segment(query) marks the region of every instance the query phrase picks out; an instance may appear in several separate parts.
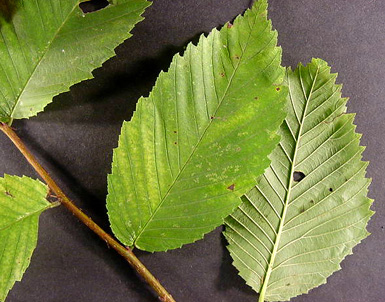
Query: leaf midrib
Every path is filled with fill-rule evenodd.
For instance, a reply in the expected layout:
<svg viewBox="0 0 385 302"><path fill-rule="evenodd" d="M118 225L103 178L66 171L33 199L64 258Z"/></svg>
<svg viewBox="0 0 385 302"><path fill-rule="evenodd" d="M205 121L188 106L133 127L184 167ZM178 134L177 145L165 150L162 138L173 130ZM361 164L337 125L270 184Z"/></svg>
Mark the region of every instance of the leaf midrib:
<svg viewBox="0 0 385 302"><path fill-rule="evenodd" d="M191 153L189 157L183 165L161 201L137 236L133 243L135 245L149 224L153 219L158 211L169 195L170 192L174 186L188 164L192 158L195 152L198 148L203 139L214 120L210 119L208 124L202 134ZM246 49L248 47L253 28L254 28L258 16L256 13L253 25L251 26L245 47L242 49L242 53L240 56L236 66L233 71L227 86L220 101L217 106L216 110L214 111L214 117L225 99L232 83L234 77L240 65ZM220 34L220 30L216 33ZM258 9L260 9L261 3Z"/></svg>
<svg viewBox="0 0 385 302"><path fill-rule="evenodd" d="M51 204L49 204L47 205L41 209L35 211L30 213L28 213L20 217L14 221L9 224L5 226L0 228L0 232L10 228L16 224L17 224L22 221L35 215L43 212L48 209L53 207L55 205Z"/></svg>
<svg viewBox="0 0 385 302"><path fill-rule="evenodd" d="M263 302L266 293L269 285L268 286L269 281L273 268L279 245L285 222L287 211L289 204L290 197L293 180L293 175L295 168L296 164L295 163L302 132L304 123L307 116L306 114L312 95L319 71L319 65L317 68L310 91L308 97L306 94L303 83L302 78L302 69L300 64L299 69L299 76L304 97L306 102L301 119L299 121L296 111L294 101L293 104L293 110L297 120L299 123L299 128L295 143L295 147L292 160L290 169L289 182L285 198L285 202L275 242L268 266L262 286L260 292L259 302ZM291 99L290 81L288 73L287 74L287 78L289 89L289 96Z"/></svg>
<svg viewBox="0 0 385 302"><path fill-rule="evenodd" d="M25 84L20 91L14 106L13 107L9 117L12 119L16 109L18 106L26 89L37 70L43 60L49 51L52 44L57 37L59 33L67 22L69 18L73 13L78 6L80 2L81 1L77 1L73 8L71 10L63 21L50 40L42 53L41 57L40 57L32 71L28 79Z"/></svg>

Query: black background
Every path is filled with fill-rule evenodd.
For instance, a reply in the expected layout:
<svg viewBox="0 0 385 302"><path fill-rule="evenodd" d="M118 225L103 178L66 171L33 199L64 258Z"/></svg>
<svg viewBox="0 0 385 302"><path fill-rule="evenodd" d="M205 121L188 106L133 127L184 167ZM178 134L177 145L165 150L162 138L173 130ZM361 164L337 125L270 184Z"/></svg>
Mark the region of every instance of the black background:
<svg viewBox="0 0 385 302"><path fill-rule="evenodd" d="M105 209L106 175L110 170L112 150L116 146L122 120L130 118L138 98L149 93L160 70L167 70L173 55L201 33L223 24L245 10L250 0L157 0L145 13L146 19L133 30L134 36L117 49L117 56L94 72L95 79L73 86L70 92L58 96L44 112L29 120L15 121L14 126L22 138L68 194L83 209L105 228L109 228ZM385 168L385 108L383 104L385 92L385 0L270 0L269 15L279 33L279 42L283 49L283 65L294 66L301 61L306 63L313 57L319 57L328 61L334 72L339 72L338 82L344 83L343 94L350 97L348 111L357 113L356 121L358 132L363 133L362 144L368 146L363 157L371 162L367 173L373 180L369 196L376 199L373 209L378 211L369 224L370 237L354 249L354 254L342 262L343 269L330 277L327 284L293 300L297 302L376 302L385 301L385 207L383 201L385 182L383 175ZM45 302L154 301L158 300L125 262L63 208L57 208L42 214L38 247L22 282L15 285L6 301L12 302L41 301ZM223 301L257 301L257 296L237 274L225 249L225 243L219 228L197 243L166 253L151 254L137 251L138 256L169 290L178 302ZM7 139L0 135L0 173L37 176Z"/></svg>

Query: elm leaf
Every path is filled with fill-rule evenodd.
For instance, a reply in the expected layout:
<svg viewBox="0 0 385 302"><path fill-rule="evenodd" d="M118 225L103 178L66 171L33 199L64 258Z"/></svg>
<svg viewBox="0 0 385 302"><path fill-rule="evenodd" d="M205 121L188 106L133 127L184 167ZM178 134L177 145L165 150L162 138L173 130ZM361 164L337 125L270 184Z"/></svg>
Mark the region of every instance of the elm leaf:
<svg viewBox="0 0 385 302"><path fill-rule="evenodd" d="M253 289L260 293L260 301L286 301L326 282L327 277L340 268L340 262L351 253L354 246L369 235L365 227L373 213L370 209L372 201L366 196L371 179L365 178L367 163L361 160L364 147L360 146L360 135L355 132L354 114L346 114L346 98L341 98L341 85L335 85L336 74L331 74L327 63L319 59L314 59L305 68L301 63L295 71L287 70L287 83L289 88L288 105L288 114L280 129L281 141L271 156L271 165L258 180L254 188L243 197L243 202L236 211L227 218L225 236L229 242L228 249L240 274Z"/></svg>
<svg viewBox="0 0 385 302"><path fill-rule="evenodd" d="M12 12L0 11L0 115L0 122L10 122L14 119L28 118L43 110L46 105L51 102L54 96L69 90L70 86L83 80L92 78L92 70L100 66L105 61L115 55L114 48L131 36L130 31L136 23L142 20L141 15L150 2L143 0L113 0L106 8L90 13L84 13L78 5L84 1L74 0L36 0L32 1L12 1Z"/></svg>
<svg viewBox="0 0 385 302"><path fill-rule="evenodd" d="M31 257L37 243L39 215L45 210L54 206L45 199L48 192L48 188L38 180L34 180L27 177L20 177L5 175L4 178L0 178L0 277L0 302L5 301L7 294L16 281L20 281L30 262Z"/></svg>
<svg viewBox="0 0 385 302"><path fill-rule="evenodd" d="M131 121L123 123L118 147L113 154L112 174L108 176L108 191L107 206L113 233L126 245L149 251L162 251L177 248L202 238L204 234L223 223L223 219L239 205L241 196L246 192L269 164L268 155L279 141L277 131L284 118L284 107L287 91L281 84L284 78L284 69L281 65L281 50L277 45L277 32L272 30L271 23L267 18L267 0L260 0L242 16L237 17L233 24L228 23L219 31L215 29L206 37L202 36L196 46L189 44L183 56L175 55L168 71L160 74L149 97L140 99Z"/></svg>

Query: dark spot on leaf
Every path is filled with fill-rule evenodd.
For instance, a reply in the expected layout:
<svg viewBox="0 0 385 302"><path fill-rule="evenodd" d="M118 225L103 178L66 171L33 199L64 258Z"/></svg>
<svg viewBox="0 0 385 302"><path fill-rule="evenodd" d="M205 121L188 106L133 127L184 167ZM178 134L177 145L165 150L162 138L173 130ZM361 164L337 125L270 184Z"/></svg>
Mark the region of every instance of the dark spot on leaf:
<svg viewBox="0 0 385 302"><path fill-rule="evenodd" d="M253 99L258 100L258 97L257 96Z"/></svg>
<svg viewBox="0 0 385 302"><path fill-rule="evenodd" d="M329 188L329 191L332 192L333 192L333 188Z"/></svg>
<svg viewBox="0 0 385 302"><path fill-rule="evenodd" d="M290 286L292 284L288 283L287 282L286 286Z"/></svg>
<svg viewBox="0 0 385 302"><path fill-rule="evenodd" d="M240 59L239 55L235 55L234 57L237 61L238 60Z"/></svg>
<svg viewBox="0 0 385 302"><path fill-rule="evenodd" d="M235 184L231 184L231 185L227 187L228 190L233 191L234 191L235 187Z"/></svg>
<svg viewBox="0 0 385 302"><path fill-rule="evenodd" d="M177 145L177 142L174 142L175 145Z"/></svg>
<svg viewBox="0 0 385 302"><path fill-rule="evenodd" d="M175 129L174 131L175 135L177 132Z"/></svg>
<svg viewBox="0 0 385 302"><path fill-rule="evenodd" d="M212 116L209 118L213 120L214 118L214 116Z"/></svg>
<svg viewBox="0 0 385 302"><path fill-rule="evenodd" d="M227 28L232 28L233 26L233 24L229 22L227 25Z"/></svg>
<svg viewBox="0 0 385 302"><path fill-rule="evenodd" d="M382 227L380 228L384 230L385 228L384 226L380 226Z"/></svg>
<svg viewBox="0 0 385 302"><path fill-rule="evenodd" d="M223 73L222 71L220 74L221 77L224 77L225 75L224 71Z"/></svg>
<svg viewBox="0 0 385 302"><path fill-rule="evenodd" d="M13 198L14 197L10 192L6 191L5 190L5 195L9 196Z"/></svg>
<svg viewBox="0 0 385 302"><path fill-rule="evenodd" d="M280 87L276 87L276 91L280 91Z"/></svg>
<svg viewBox="0 0 385 302"><path fill-rule="evenodd" d="M83 2L79 4L79 6L83 13L89 13L97 11L102 9L106 7L110 4L107 0L91 0L89 1Z"/></svg>
<svg viewBox="0 0 385 302"><path fill-rule="evenodd" d="M303 180L306 176L303 172L299 171L295 171L293 174L293 179L295 182L299 182Z"/></svg>
<svg viewBox="0 0 385 302"><path fill-rule="evenodd" d="M310 203L314 204L314 200L310 200Z"/></svg>

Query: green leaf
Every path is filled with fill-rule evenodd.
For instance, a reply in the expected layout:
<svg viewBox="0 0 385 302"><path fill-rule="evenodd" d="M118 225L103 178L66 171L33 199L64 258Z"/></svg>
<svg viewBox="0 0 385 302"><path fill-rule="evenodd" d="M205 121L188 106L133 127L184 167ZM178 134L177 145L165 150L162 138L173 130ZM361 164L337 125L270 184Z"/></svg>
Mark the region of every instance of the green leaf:
<svg viewBox="0 0 385 302"><path fill-rule="evenodd" d="M0 302L4 301L9 291L13 286L16 281L20 281L30 262L33 251L36 247L38 231L38 223L39 215L45 210L54 206L45 199L48 192L48 188L38 180L34 180L27 177L20 177L5 175L4 178L0 178L0 265Z"/></svg>
<svg viewBox="0 0 385 302"><path fill-rule="evenodd" d="M260 293L260 301L277 301L288 300L326 282L326 278L336 271L340 269L340 263L347 255L352 253L352 248L368 235L366 225L373 212L369 209L372 201L366 197L370 180L365 178L367 162L361 161L363 149L359 144L361 135L355 133L354 114L346 114L346 98L341 98L341 85L335 85L336 74L331 74L326 62L315 58L305 68L301 63L294 72L289 69L287 73L287 83L289 87L288 108L288 115L280 129L281 141L271 156L272 163L253 189L243 197L243 203L226 221L225 235L229 242L228 248L241 275L252 288Z"/></svg>
<svg viewBox="0 0 385 302"><path fill-rule="evenodd" d="M141 15L150 2L143 0L113 0L110 5L105 8L95 12L84 14L79 6L80 0L35 0L33 1L21 1L15 2L14 14L10 17L6 14L0 12L0 83L0 122L9 122L13 119L27 118L35 115L51 102L54 96L69 90L70 86L83 80L92 78L92 70L98 67L109 58L115 55L114 48L130 36L129 31L142 19Z"/></svg>
<svg viewBox="0 0 385 302"><path fill-rule="evenodd" d="M236 19L233 25L229 23L219 31L215 29L206 37L202 36L196 46L189 44L183 56L176 55L167 73L161 73L149 97L140 99L131 121L123 124L118 148L114 150L112 172L108 179L109 191L107 205L113 232L124 244L149 251L165 251L201 239L203 235L223 223L223 219L231 213L240 203L239 197L246 192L269 164L267 156L280 140L276 134L284 117L284 107L287 89L278 85L282 83L285 71L281 66L281 49L277 47L277 32L271 30L271 22L267 20L267 0L261 0L256 3L252 9Z"/></svg>

